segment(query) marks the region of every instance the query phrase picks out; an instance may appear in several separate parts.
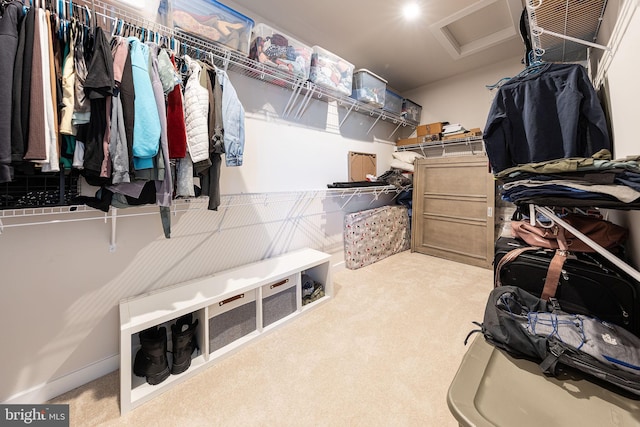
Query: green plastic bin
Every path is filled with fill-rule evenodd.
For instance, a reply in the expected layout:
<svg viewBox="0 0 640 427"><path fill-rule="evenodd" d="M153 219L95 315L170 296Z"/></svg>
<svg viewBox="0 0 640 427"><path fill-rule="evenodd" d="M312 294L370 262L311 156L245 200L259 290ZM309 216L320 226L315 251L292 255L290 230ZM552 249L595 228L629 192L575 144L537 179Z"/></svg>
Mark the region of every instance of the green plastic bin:
<svg viewBox="0 0 640 427"><path fill-rule="evenodd" d="M482 335L478 335L468 350L448 390L447 403L452 414L461 426L540 427L567 427L640 426L640 401L636 396L620 394L588 380L579 372L557 378L545 376L536 363L526 360L513 358L487 343Z"/></svg>

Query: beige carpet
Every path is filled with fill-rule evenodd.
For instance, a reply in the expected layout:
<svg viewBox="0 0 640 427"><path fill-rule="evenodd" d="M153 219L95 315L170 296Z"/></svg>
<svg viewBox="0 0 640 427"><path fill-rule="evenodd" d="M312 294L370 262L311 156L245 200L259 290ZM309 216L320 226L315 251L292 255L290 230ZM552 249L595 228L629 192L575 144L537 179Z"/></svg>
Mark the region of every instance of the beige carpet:
<svg viewBox="0 0 640 427"><path fill-rule="evenodd" d="M121 417L119 413L118 371L55 398L50 403L69 403L71 426L123 425L147 426L458 426L447 407L446 393L466 349L463 342L474 321L481 321L487 296L492 286L492 271L406 251L359 270L343 270L333 274L335 294L332 300L256 341L198 375Z"/></svg>

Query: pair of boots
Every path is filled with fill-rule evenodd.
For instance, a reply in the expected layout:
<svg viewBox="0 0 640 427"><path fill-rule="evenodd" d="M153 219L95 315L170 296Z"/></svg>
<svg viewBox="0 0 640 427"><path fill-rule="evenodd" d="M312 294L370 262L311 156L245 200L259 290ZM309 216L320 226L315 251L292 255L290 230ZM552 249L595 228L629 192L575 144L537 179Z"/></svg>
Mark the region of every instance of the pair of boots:
<svg viewBox="0 0 640 427"><path fill-rule="evenodd" d="M135 376L146 377L147 384L156 385L162 382L172 374L177 375L187 370L191 363L191 355L198 346L195 333L198 322L198 318L192 323L192 312L177 319L176 323L171 325L172 337L172 348L173 362L170 371L167 356L167 339L166 328L155 326L140 332L139 336L141 347L136 354L133 369Z"/></svg>

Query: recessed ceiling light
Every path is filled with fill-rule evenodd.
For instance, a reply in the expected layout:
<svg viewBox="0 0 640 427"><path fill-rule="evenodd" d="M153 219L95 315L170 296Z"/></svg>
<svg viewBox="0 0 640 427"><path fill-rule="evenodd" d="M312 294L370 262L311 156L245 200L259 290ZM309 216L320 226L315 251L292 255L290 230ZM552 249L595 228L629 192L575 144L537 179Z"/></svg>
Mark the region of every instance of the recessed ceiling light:
<svg viewBox="0 0 640 427"><path fill-rule="evenodd" d="M407 20L414 20L418 18L421 12L420 8L418 4L414 2L405 5L402 10L404 18Z"/></svg>

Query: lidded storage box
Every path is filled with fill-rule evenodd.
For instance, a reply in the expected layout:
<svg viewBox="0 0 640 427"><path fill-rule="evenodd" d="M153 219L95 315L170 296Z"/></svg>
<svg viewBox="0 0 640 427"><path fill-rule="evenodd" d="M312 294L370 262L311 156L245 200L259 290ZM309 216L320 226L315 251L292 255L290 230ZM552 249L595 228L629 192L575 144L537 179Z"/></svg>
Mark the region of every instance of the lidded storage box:
<svg viewBox="0 0 640 427"><path fill-rule="evenodd" d="M352 86L354 65L317 45L312 47L313 51L311 60L311 64L309 80L320 86L347 96L351 95L352 91Z"/></svg>
<svg viewBox="0 0 640 427"><path fill-rule="evenodd" d="M383 110L399 115L402 113L403 97L387 88L385 91L385 98L384 103Z"/></svg>
<svg viewBox="0 0 640 427"><path fill-rule="evenodd" d="M413 122L417 124L420 122L421 116L421 111L422 107L414 102L408 99L404 99L403 101L402 114L407 121Z"/></svg>
<svg viewBox="0 0 640 427"><path fill-rule="evenodd" d="M359 69L354 71L353 78L353 84L352 97L358 101L370 104L379 108L383 107L385 103L385 94L387 81L366 69Z"/></svg>
<svg viewBox="0 0 640 427"><path fill-rule="evenodd" d="M309 77L311 58L313 52L312 48L262 23L255 25L252 38L249 56L249 58L273 67L306 81Z"/></svg>
<svg viewBox="0 0 640 427"><path fill-rule="evenodd" d="M207 40L219 43L227 47L241 52L248 56L250 38L254 24L253 20L215 0L172 0L172 18L174 27L179 30Z"/></svg>

